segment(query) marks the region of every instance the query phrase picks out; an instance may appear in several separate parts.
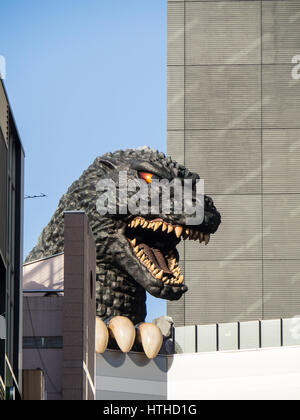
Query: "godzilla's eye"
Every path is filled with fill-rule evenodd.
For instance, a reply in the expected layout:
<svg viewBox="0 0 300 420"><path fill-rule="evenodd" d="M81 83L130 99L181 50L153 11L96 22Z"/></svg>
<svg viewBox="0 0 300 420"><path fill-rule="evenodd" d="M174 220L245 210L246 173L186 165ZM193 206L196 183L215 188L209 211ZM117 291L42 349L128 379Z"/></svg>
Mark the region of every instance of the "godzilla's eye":
<svg viewBox="0 0 300 420"><path fill-rule="evenodd" d="M144 180L149 184L151 184L153 178L154 179L158 179L158 177L151 173L143 172L139 172L139 177Z"/></svg>

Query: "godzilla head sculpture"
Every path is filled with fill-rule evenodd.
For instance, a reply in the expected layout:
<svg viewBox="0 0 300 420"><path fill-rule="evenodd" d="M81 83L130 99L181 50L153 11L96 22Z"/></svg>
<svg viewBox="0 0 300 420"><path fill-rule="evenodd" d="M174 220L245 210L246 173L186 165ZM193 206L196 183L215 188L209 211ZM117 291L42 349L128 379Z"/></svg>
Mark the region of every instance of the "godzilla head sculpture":
<svg viewBox="0 0 300 420"><path fill-rule="evenodd" d="M163 154L145 147L112 153L97 158L78 180L74 182L60 201L57 210L48 225L43 231L36 245L26 259L27 262L63 252L63 212L73 210L84 210L89 218L89 222L95 238L97 253L97 314L102 320L112 316L123 315L131 319L136 324L145 320L146 312L146 290L155 297L171 300L178 300L187 290L179 264L179 257L176 248L181 239L190 239L208 243L210 234L215 233L221 220L211 198L204 196L204 218L200 225L188 225L189 215L183 211L179 214L174 213L164 214L161 209L155 214L134 215L127 212L122 214L118 211L121 204L120 198L116 199L117 213L100 215L96 205L99 198L97 187L100 179L111 179L119 189L119 174L126 171L128 180L150 184L152 179L182 180L187 179L196 180L200 177Z"/></svg>

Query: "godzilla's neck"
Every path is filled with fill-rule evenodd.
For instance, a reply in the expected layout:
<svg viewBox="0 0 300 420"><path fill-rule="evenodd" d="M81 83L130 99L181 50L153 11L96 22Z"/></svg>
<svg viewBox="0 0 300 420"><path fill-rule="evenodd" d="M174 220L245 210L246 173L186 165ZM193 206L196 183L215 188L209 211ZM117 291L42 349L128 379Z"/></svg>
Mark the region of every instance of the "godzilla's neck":
<svg viewBox="0 0 300 420"><path fill-rule="evenodd" d="M103 319L113 316L121 315L130 318L134 324L144 321L146 316L146 294L145 289L136 283L131 279L116 269L101 264L97 264L97 282L96 289L97 315Z"/></svg>

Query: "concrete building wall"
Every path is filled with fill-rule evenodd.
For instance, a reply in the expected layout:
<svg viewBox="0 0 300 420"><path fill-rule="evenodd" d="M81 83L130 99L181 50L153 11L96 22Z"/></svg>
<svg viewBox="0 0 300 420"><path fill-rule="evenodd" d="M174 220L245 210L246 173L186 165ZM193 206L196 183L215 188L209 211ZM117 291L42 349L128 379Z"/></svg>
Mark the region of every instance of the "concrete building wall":
<svg viewBox="0 0 300 420"><path fill-rule="evenodd" d="M299 185L300 167L300 83L294 57L300 54L300 2L296 0L182 1L168 0L168 154L205 179L205 192L213 198L222 215L222 226L206 248L187 240L180 248L181 258L189 291L180 301L168 303L168 314L174 318L176 325L198 324L289 317L300 314L300 189Z"/></svg>
<svg viewBox="0 0 300 420"><path fill-rule="evenodd" d="M96 284L96 250L93 235L88 223L88 219L84 212L67 212L63 215L65 220L64 229L64 294L63 317L63 336L64 340L63 355L63 400L95 400L95 342L96 296L95 292Z"/></svg>

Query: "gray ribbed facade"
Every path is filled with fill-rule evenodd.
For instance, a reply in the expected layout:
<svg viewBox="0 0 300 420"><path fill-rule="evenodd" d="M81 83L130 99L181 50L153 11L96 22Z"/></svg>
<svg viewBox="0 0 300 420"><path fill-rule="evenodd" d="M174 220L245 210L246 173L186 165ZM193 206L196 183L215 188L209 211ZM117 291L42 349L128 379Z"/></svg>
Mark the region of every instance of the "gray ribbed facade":
<svg viewBox="0 0 300 420"><path fill-rule="evenodd" d="M293 57L300 54L300 0L276 0L188 1L168 0L168 154L204 178L206 194L211 195L222 215L222 226L206 248L190 240L181 245L181 260L189 290L181 301L168 303L168 314L173 317L177 326L184 325L290 317L300 314L300 80L297 76L296 63L292 64Z"/></svg>

